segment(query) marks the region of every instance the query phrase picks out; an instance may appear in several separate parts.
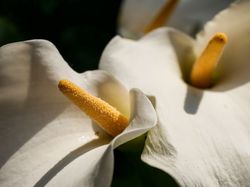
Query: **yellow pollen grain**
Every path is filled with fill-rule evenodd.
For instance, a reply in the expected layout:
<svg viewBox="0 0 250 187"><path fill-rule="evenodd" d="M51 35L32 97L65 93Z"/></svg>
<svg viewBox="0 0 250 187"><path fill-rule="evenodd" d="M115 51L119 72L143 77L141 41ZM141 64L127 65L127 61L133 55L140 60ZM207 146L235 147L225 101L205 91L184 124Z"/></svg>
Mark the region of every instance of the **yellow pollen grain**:
<svg viewBox="0 0 250 187"><path fill-rule="evenodd" d="M224 48L228 40L226 34L222 33L216 33L213 37L209 42L205 49L200 56L193 65L190 78L191 84L196 87L203 88L207 88L211 86L212 82L212 77Z"/></svg>
<svg viewBox="0 0 250 187"><path fill-rule="evenodd" d="M176 7L179 0L167 0L165 4L162 8L150 23L146 26L144 30L144 34L146 34L157 28L161 27L161 26L165 25L165 24L169 19L172 14L172 13Z"/></svg>
<svg viewBox="0 0 250 187"><path fill-rule="evenodd" d="M60 91L76 105L84 112L102 128L109 134L113 136L115 136L121 133L128 125L128 119L117 110L106 102L90 94L73 83L68 80L61 80L58 85Z"/></svg>

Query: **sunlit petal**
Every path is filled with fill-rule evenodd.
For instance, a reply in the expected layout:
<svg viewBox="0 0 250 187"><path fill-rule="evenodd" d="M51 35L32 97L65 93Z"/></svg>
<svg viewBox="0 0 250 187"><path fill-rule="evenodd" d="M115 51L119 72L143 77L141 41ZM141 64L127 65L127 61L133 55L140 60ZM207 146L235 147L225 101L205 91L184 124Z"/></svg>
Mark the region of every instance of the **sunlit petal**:
<svg viewBox="0 0 250 187"><path fill-rule="evenodd" d="M242 92L240 88L223 92L219 92L215 90L203 90L191 87L184 82L180 66L185 66L185 59L189 62L194 58L193 54L194 42L192 39L176 31L167 29L160 29L151 33L138 41L133 41L126 39L117 38L113 39L104 52L101 61L100 68L109 72L130 86L140 88L148 94L155 96L155 106L158 117L158 125L149 132L142 158L147 163L168 173L182 186L246 186L250 184L250 146L249 106L250 98L248 92ZM249 85L244 85L245 90L250 90Z"/></svg>
<svg viewBox="0 0 250 187"><path fill-rule="evenodd" d="M163 81L170 80L172 81L181 78L177 81L181 81L182 73L179 67L178 60L178 55L183 59L184 55L187 56L184 52L188 51L191 59L192 49L192 39L179 32L172 29L158 29L158 30L149 34L137 41L122 38L118 36L113 39L108 45L104 51L99 66L99 68L112 74L127 86L130 88L136 87L140 88L149 95L154 95L154 91L159 88L160 83ZM176 54L175 48L171 43L175 43L179 48L178 54ZM182 38L182 41L177 39Z"/></svg>
<svg viewBox="0 0 250 187"><path fill-rule="evenodd" d="M130 101L131 99L127 90L121 83L103 71L91 71L80 74L73 71L63 59L52 43L42 40L34 40L32 41L20 42L11 44L1 47L0 52L0 74L1 80L0 87L1 91L0 102L1 106L0 127L0 139L1 143L0 150L0 161L1 165L0 176L0 183L4 186L43 186L48 183L51 179L60 174L61 170L69 164L79 156L86 158L90 155L92 157L84 161L84 168L86 172L84 176L81 180L85 182L86 186L92 186L98 183L99 179L93 179L92 175L98 165L103 163L101 159L104 153L111 155L113 154L112 149L107 149L111 139L109 136L76 107L71 104L59 91L57 87L59 80L64 79L69 79L90 92L108 102L121 111L125 115L130 115ZM152 106L142 93L136 94L142 97L134 102L138 106L135 111L145 109L152 115L142 117L136 123L142 129L138 132L137 126L133 128L133 120L131 123L131 128L132 135L127 136L119 144L131 139L147 131L148 127L147 118L151 123L151 128L156 123L151 118L155 115ZM112 177L113 160L109 156L109 160L100 172L109 175L109 178L105 179L105 183L110 184ZM63 180L75 184L68 177ZM80 172L74 170L72 175ZM92 151L99 154L92 154Z"/></svg>

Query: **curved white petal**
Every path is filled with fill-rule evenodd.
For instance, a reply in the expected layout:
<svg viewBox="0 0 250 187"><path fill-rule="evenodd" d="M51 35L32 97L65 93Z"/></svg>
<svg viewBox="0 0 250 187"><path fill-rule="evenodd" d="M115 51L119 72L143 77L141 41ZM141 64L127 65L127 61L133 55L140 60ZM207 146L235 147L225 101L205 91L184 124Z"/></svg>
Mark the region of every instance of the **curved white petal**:
<svg viewBox="0 0 250 187"><path fill-rule="evenodd" d="M182 79L178 64L177 56L192 52L193 40L182 34L169 29L159 29L146 36L137 42L119 38L113 39L104 52L101 61L100 68L109 72L119 79L126 82L127 85L140 88L150 95L154 95L156 99L155 106L158 116L158 125L149 132L142 158L147 163L168 173L182 186L250 186L250 134L249 115L250 111L249 106L250 98L248 92L242 93L239 88L225 92L215 92L212 90L200 90L187 85ZM249 85L244 85L245 90L250 91ZM176 44L175 48L171 45L171 41ZM182 49L175 52L176 48ZM174 40L179 37L181 40ZM173 32L175 36L173 40Z"/></svg>
<svg viewBox="0 0 250 187"><path fill-rule="evenodd" d="M42 40L32 40L10 44L0 48L0 88L1 92L0 99L0 143L0 162L1 166L0 173L0 182L1 186L42 186L46 184L66 166L81 155L88 157L88 151L92 150L95 152L103 153L102 148L112 140L106 134L76 107L71 104L59 91L57 87L59 80L64 79L69 79L85 89L110 103L126 115L130 116L129 103L129 92L113 77L102 71L95 71L78 74L73 71L63 59L52 43ZM99 161L101 155L95 154L84 163L86 172L85 178L82 179L91 186L98 182L97 180L89 180L93 168L98 166L96 162L104 163ZM110 169L112 162L111 162L101 170L111 176L113 175ZM64 181L72 182L69 178L65 178ZM110 183L111 178L108 178L106 183ZM81 171L71 171L75 174ZM117 99L118 95L123 98Z"/></svg>
<svg viewBox="0 0 250 187"><path fill-rule="evenodd" d="M179 66L185 66L189 61L193 59L193 40L189 37L172 29L165 29L161 28L149 34L137 41L126 39L116 36L108 45L105 49L100 60L99 69L105 70L113 75L130 88L137 87L143 90L147 95L155 95L155 89L159 88L161 82L165 81L165 79L171 79L172 76L181 80L182 74ZM177 50L179 54L175 54ZM179 58L181 58L179 65Z"/></svg>
<svg viewBox="0 0 250 187"><path fill-rule="evenodd" d="M219 62L218 71L220 75L220 79L215 89L213 90L226 90L242 86L250 81L250 63L249 61L250 57L249 53L250 43L250 0L240 0L233 4L227 9L218 14L214 19L206 24L204 31L199 34L197 38L197 42L195 46L196 54L200 54L209 39L217 32L223 32L227 34L228 38L228 42L226 46L223 54Z"/></svg>
<svg viewBox="0 0 250 187"><path fill-rule="evenodd" d="M111 181L112 177L114 160L113 149L124 143L137 137L148 131L150 129L155 126L156 122L156 117L154 109L150 102L143 93L138 90L133 89L130 91L131 117L131 121L128 127L119 135L112 140L111 144L102 146L102 147L93 150L79 157L72 162L68 165L53 179L48 183L48 186L98 186L107 187L111 185ZM87 168L93 168L91 169L85 169ZM63 180L66 178L68 180ZM95 181L95 184L92 182Z"/></svg>
<svg viewBox="0 0 250 187"><path fill-rule="evenodd" d="M177 28L187 33L191 34L195 34L207 21L211 19L213 15L227 6L233 0L222 0L218 1L214 0L213 1L209 0L181 0L178 5L178 6L171 17L167 25L171 27ZM124 0L122 5L120 14L119 19L119 33L123 36L129 38L137 38L143 35L143 31L145 28L159 11L164 4L168 0Z"/></svg>

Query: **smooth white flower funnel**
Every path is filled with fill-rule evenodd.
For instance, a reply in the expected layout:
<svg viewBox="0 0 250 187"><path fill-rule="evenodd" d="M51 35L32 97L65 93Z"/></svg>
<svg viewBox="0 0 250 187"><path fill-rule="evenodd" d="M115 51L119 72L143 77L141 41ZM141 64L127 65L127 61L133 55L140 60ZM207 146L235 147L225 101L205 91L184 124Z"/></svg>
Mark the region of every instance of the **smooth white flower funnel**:
<svg viewBox="0 0 250 187"><path fill-rule="evenodd" d="M88 187L97 186L110 186L113 172L113 149L122 144L144 133L150 128L154 126L156 119L154 110L150 102L142 92L138 90L128 90L118 81L110 75L103 71L91 71L80 74L73 71L63 59L53 44L47 41L41 40L32 40L30 41L20 42L7 45L0 48L0 88L1 92L0 101L1 110L0 123L0 153L0 182L1 186L79 186L79 185ZM93 121L78 108L69 101L58 89L58 82L63 79L70 80L80 87L85 89L93 97L99 98L113 107L128 119L127 127L121 131L113 138L104 131Z"/></svg>
<svg viewBox="0 0 250 187"><path fill-rule="evenodd" d="M100 65L100 69L106 70L130 87L137 87L143 90L146 94L156 96L156 109L158 117L158 123L156 127L150 130L142 156L142 160L152 166L160 169L171 175L181 186L250 186L250 180L250 120L249 116L250 112L249 106L250 74L249 51L250 45L249 34L250 0L242 0L233 4L227 9L218 14L214 19L206 25L204 31L198 35L197 40L173 29L163 28L152 32L137 41L116 37L112 40L103 53ZM209 42L219 31L227 34L228 42L223 42L222 47L218 42L212 49L218 49L215 56L208 51L204 52L210 59L215 59L212 66L204 66L215 75L213 84L208 86L204 89L197 88L187 83L195 62L201 55L205 48L209 48Z"/></svg>

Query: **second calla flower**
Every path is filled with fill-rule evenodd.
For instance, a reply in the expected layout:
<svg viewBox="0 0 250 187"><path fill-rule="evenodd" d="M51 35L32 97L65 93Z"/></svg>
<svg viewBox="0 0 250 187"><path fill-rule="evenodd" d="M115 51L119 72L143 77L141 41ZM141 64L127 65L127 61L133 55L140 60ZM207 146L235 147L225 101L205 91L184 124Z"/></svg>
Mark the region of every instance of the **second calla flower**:
<svg viewBox="0 0 250 187"><path fill-rule="evenodd" d="M160 169L171 175L181 186L250 186L250 180L250 111L249 107L250 73L249 53L250 43L249 36L250 0L242 0L233 4L227 9L218 14L214 19L206 25L204 31L199 34L196 40L178 31L167 28L158 29L137 41L130 40L117 37L112 40L104 52L100 64L100 68L106 70L130 87L137 87L143 90L147 95L156 95L156 109L158 116L158 125L150 131L141 159L152 166ZM215 73L216 77L214 85L210 88L202 89L196 88L188 84L186 78L190 73L192 65L204 49L208 42L217 32L224 32L228 37L228 42L222 55Z"/></svg>

